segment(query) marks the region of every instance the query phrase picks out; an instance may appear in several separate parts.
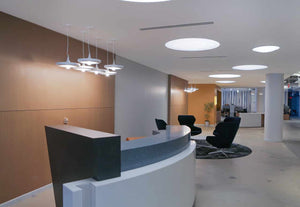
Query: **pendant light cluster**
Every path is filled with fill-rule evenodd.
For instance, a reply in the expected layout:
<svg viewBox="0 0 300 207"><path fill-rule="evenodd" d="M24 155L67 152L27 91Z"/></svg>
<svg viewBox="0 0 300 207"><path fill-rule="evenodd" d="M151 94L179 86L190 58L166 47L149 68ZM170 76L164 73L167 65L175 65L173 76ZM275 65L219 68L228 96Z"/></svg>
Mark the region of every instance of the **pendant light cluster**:
<svg viewBox="0 0 300 207"><path fill-rule="evenodd" d="M104 75L107 77L117 74L116 70L120 70L124 68L124 67L125 66L116 64L115 55L115 40L112 41L113 51L113 60L112 64L108 64L104 65L105 69L101 69L97 66L101 63L101 61L98 57L98 38L96 41L96 46L95 50L96 55L94 59L91 54L90 47L89 37L87 37L88 56L86 58L85 55L85 33L87 32L83 32L82 49L82 58L78 58L78 63L72 62L70 61L69 54L69 26L71 25L67 25L67 45L66 54L67 58L65 62L57 62L56 65L63 68L68 69L72 69L77 70L83 72L90 72L95 74L96 75L101 74L99 75ZM108 47L109 43L107 43L107 64L108 62L108 54L109 56ZM88 28L87 35L89 34L89 29L91 28Z"/></svg>
<svg viewBox="0 0 300 207"><path fill-rule="evenodd" d="M192 86L189 87L185 88L184 91L188 93L192 93L200 89L197 88Z"/></svg>

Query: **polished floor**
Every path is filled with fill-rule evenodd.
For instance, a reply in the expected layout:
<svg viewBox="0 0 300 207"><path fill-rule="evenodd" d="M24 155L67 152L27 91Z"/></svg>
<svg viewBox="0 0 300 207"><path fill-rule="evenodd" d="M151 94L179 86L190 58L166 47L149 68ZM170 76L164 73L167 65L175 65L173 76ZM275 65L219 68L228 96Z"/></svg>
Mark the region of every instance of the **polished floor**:
<svg viewBox="0 0 300 207"><path fill-rule="evenodd" d="M300 207L300 154L295 154L294 151L300 152L300 121L285 121L284 126L284 143L279 143L263 142L263 129L255 128L241 128L235 142L248 146L253 150L252 154L247 157L225 160L197 160L196 180L197 192L195 207L241 207Z"/></svg>
<svg viewBox="0 0 300 207"><path fill-rule="evenodd" d="M241 128L234 142L248 146L253 150L252 154L246 157L224 160L196 160L196 183L197 193L194 207L292 207L300 207L300 120L296 121L284 121L284 143L275 143L263 141L263 128ZM35 196L17 203L12 207L55 207L52 188L40 193ZM205 129L205 133L210 133L211 129Z"/></svg>

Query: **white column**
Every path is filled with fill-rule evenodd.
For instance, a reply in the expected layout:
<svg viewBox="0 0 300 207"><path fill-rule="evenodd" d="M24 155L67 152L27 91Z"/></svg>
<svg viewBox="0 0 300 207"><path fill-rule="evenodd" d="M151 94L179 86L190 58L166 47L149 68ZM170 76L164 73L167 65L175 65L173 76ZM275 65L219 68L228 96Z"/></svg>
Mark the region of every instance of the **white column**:
<svg viewBox="0 0 300 207"><path fill-rule="evenodd" d="M273 74L267 74L266 77L265 100L265 132L264 137L265 141L269 141L278 142L282 141L283 135L283 113L284 85L284 81L283 74L275 73Z"/></svg>

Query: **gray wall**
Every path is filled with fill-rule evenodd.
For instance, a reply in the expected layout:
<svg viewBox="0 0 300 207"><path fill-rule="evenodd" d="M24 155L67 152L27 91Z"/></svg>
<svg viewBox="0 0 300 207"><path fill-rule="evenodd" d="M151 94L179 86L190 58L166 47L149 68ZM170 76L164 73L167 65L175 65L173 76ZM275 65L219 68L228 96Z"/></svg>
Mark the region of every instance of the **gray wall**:
<svg viewBox="0 0 300 207"><path fill-rule="evenodd" d="M140 64L134 62L118 56L117 63L124 65L124 69L116 74L115 101L115 133L121 135L123 140L127 138L127 137L148 136L152 134L152 130L157 128L156 127L154 119L159 118L167 120L168 95L167 91L168 85L168 75L158 71Z"/></svg>

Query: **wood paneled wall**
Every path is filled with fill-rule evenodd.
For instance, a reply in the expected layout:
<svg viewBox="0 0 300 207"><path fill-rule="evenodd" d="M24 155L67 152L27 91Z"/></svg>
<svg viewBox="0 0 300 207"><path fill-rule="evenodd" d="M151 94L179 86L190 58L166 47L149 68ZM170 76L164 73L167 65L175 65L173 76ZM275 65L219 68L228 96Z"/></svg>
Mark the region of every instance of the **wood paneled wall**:
<svg viewBox="0 0 300 207"><path fill-rule="evenodd" d="M6 14L0 13L0 101L0 203L1 203L50 183L51 179L44 127L46 125L62 124L64 117L68 117L71 125L109 132L114 132L114 93L115 82L114 77L108 78L87 73L58 68L55 63L66 59L65 50L66 40L65 36ZM70 57L74 61L81 56L81 42L70 38ZM105 51L99 50L100 59L106 60Z"/></svg>
<svg viewBox="0 0 300 207"><path fill-rule="evenodd" d="M215 103L215 98L217 95L218 86L214 84L194 84L192 85L199 89L198 91L191 93L188 94L188 112L190 115L194 115L196 119L196 124L204 124L205 120L205 116L204 105L206 103L212 102ZM216 106L214 104L214 108L210 114L210 124L216 124L217 118Z"/></svg>
<svg viewBox="0 0 300 207"><path fill-rule="evenodd" d="M188 86L188 82L185 80L169 74L168 79L169 92L168 97L168 124L173 125L179 125L178 120L178 115L184 115L188 113L188 96L186 92L184 92L184 88Z"/></svg>

